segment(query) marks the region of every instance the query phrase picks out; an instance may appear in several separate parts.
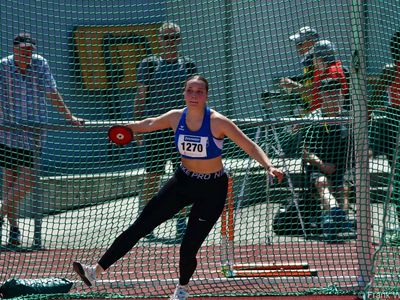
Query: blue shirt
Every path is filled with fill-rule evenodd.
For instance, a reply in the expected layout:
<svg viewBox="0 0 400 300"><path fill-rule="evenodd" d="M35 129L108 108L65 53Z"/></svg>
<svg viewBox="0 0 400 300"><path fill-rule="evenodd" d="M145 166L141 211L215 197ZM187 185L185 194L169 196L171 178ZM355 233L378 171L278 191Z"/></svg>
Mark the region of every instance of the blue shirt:
<svg viewBox="0 0 400 300"><path fill-rule="evenodd" d="M195 64L189 59L185 57L179 57L175 62L169 62L162 58L157 56L152 56L145 59L138 65L137 72L137 81L144 85L148 86L148 95L146 99L144 114L145 117L154 117L165 113L172 109L175 109L183 106L184 104L182 95L185 81L197 72Z"/></svg>
<svg viewBox="0 0 400 300"><path fill-rule="evenodd" d="M186 124L187 108L184 109L175 133L175 145L182 157L193 159L210 159L218 157L222 155L223 143L223 139L218 139L213 136L211 130L210 117L211 113L209 108L207 106L206 108L203 121L201 127L198 131L191 131Z"/></svg>
<svg viewBox="0 0 400 300"><path fill-rule="evenodd" d="M56 83L51 73L47 62L41 55L33 54L31 64L27 69L25 74L20 73L15 64L13 55L3 58L0 63L0 124L8 127L0 131L0 143L17 148L31 150L35 149L39 138L37 130L28 130L30 126L35 126L48 122L48 113L46 103L46 93L54 92L56 89ZM19 127L13 128L12 124L19 125L29 126L23 130Z"/></svg>

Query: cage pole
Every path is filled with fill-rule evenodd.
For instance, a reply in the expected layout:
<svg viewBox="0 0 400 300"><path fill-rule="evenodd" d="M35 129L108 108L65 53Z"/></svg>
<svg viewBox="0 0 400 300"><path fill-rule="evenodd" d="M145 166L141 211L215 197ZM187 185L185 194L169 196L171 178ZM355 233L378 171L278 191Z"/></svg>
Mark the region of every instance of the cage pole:
<svg viewBox="0 0 400 300"><path fill-rule="evenodd" d="M357 285L361 290L371 281L371 259L372 255L371 240L371 223L370 200L370 180L368 156L368 115L367 102L366 79L366 53L365 44L366 0L353 0L351 8L352 41L351 84L352 82L351 92L353 103L352 115L353 117L353 130L354 138L358 138L355 144L355 160L356 170L355 174L356 190L357 220L357 233L358 237L357 242L359 270L357 276L358 280Z"/></svg>
<svg viewBox="0 0 400 300"><path fill-rule="evenodd" d="M234 111L232 86L233 82L233 73L234 75L233 66L232 41L233 30L232 25L233 16L232 15L232 0L225 0L224 3L224 58L225 62L224 78L225 105L226 112L225 113L228 117L232 118Z"/></svg>

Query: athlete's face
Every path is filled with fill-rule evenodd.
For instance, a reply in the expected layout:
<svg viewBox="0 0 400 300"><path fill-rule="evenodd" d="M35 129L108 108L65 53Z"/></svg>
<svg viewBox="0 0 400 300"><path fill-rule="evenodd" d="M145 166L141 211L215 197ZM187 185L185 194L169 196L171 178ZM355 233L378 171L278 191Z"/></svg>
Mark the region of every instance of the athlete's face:
<svg viewBox="0 0 400 300"><path fill-rule="evenodd" d="M189 81L186 84L184 91L184 96L185 102L187 107L203 107L206 105L208 94L206 83L204 81L197 79L193 79Z"/></svg>

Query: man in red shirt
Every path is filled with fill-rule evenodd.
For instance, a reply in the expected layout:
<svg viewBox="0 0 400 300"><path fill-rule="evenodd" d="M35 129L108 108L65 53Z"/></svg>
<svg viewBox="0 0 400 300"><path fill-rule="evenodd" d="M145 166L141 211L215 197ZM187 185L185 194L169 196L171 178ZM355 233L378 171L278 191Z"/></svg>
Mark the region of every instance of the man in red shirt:
<svg viewBox="0 0 400 300"><path fill-rule="evenodd" d="M314 73L312 79L311 89L306 90L305 93L308 93L312 97L312 101L310 103L310 110L321 108L324 103L322 95L323 92L331 91L338 96L335 100L339 102L337 103L333 102L331 96L329 101L324 104L330 107L323 108L324 114L327 114L329 109L331 116L338 116L343 108L344 100L349 95L349 89L341 61L336 58L336 52L335 48L331 42L327 40L321 40L315 44L314 48L309 53L313 55Z"/></svg>

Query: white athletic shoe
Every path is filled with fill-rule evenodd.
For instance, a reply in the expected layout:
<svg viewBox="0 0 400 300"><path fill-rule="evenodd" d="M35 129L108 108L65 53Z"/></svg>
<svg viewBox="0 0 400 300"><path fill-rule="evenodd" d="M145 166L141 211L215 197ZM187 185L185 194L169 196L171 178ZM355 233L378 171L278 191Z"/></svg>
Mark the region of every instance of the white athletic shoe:
<svg viewBox="0 0 400 300"><path fill-rule="evenodd" d="M185 300L189 297L189 293L185 290L185 288L178 284L176 287L176 288L173 295L170 298L170 300Z"/></svg>
<svg viewBox="0 0 400 300"><path fill-rule="evenodd" d="M96 280L96 271L95 267L82 264L79 262L73 262L73 268L74 270L80 277L84 282L86 285L90 286L94 285L94 284Z"/></svg>

